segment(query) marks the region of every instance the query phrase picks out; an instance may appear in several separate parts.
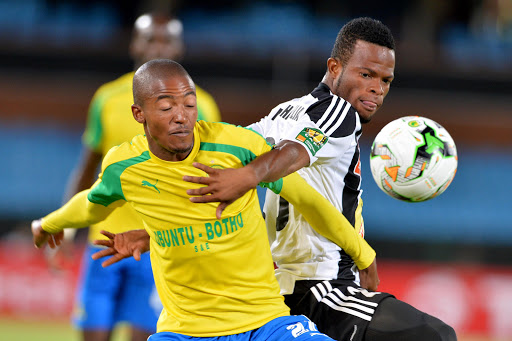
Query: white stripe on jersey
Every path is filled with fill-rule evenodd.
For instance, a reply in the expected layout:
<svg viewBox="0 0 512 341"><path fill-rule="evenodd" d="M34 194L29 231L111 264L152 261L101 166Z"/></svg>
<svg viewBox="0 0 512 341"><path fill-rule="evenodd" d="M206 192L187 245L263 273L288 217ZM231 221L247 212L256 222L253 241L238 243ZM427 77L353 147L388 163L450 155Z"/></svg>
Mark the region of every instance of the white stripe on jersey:
<svg viewBox="0 0 512 341"><path fill-rule="evenodd" d="M325 132L328 136L329 135L333 134L336 130L342 123L346 116L351 106L347 101L346 104L346 105L341 115L337 120L336 124L331 128Z"/></svg>
<svg viewBox="0 0 512 341"><path fill-rule="evenodd" d="M338 98L335 96L333 96L333 97L330 104L320 119L316 122L319 127L322 128L323 121L329 116L332 110L336 103Z"/></svg>
<svg viewBox="0 0 512 341"><path fill-rule="evenodd" d="M347 313L368 321L371 321L372 317L363 313L358 312L358 311L340 306L339 306L328 300L324 300L321 302L327 305L331 308L335 310Z"/></svg>
<svg viewBox="0 0 512 341"><path fill-rule="evenodd" d="M318 291L316 287L311 287L310 289L314 295L318 302L319 300L319 303L322 299L322 296Z"/></svg>
<svg viewBox="0 0 512 341"><path fill-rule="evenodd" d="M315 295L318 301L319 301L326 296L329 296L335 294L339 297L339 299L352 301L374 307L378 307L378 303L372 302L367 301L359 299L353 296L347 296L337 288L333 290L332 286L329 281L325 281L318 283L310 289L314 289L318 288L322 293L319 299L317 295ZM348 290L351 292L355 293L360 291L354 291Z"/></svg>
<svg viewBox="0 0 512 341"><path fill-rule="evenodd" d="M348 296L344 294L337 288L333 290L331 285L327 280L316 285L310 289L318 301L327 305L333 309L347 313L369 321L372 317L378 304L374 302L365 301L352 296Z"/></svg>
<svg viewBox="0 0 512 341"><path fill-rule="evenodd" d="M350 300L345 301L341 299L333 292L333 293L328 294L323 300L329 299L333 302L336 303L341 306L352 307L367 313L372 314L374 313L375 309L370 308L364 305L352 302L346 302L348 301L352 301ZM363 301L365 303L369 303L364 301ZM374 302L369 302L372 303Z"/></svg>

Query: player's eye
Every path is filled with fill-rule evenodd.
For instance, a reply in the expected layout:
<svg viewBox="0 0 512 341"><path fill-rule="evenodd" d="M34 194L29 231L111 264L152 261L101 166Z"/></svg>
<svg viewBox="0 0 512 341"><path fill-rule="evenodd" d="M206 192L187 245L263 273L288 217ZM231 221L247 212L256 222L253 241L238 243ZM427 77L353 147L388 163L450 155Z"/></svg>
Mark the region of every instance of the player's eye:
<svg viewBox="0 0 512 341"><path fill-rule="evenodd" d="M369 73L361 73L361 76L365 78L370 78L371 77Z"/></svg>

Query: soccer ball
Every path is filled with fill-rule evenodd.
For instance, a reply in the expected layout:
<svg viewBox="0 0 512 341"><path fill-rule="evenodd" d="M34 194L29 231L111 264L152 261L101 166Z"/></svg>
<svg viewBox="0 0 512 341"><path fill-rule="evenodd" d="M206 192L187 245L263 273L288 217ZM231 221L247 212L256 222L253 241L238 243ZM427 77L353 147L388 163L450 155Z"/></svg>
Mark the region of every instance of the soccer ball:
<svg viewBox="0 0 512 341"><path fill-rule="evenodd" d="M377 135L372 145L370 160L371 171L374 179L381 190L392 197L401 200L409 202L419 202L429 200L443 193L451 183L456 173L458 160L455 144L447 130L433 120L424 117L414 116L407 116L395 120L387 124Z"/></svg>

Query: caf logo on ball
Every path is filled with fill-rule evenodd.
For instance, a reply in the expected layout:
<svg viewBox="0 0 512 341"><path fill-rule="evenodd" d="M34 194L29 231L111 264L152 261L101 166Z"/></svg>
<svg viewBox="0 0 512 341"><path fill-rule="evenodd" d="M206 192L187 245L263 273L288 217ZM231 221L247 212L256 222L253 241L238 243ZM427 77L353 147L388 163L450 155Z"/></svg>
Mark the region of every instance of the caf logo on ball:
<svg viewBox="0 0 512 341"><path fill-rule="evenodd" d="M416 116L407 116L395 120L387 124L377 135L372 145L370 160L371 171L374 179L381 190L392 197L401 200L409 202L419 202L429 200L443 193L448 187L456 174L458 161L456 146L448 131L435 121L424 117Z"/></svg>

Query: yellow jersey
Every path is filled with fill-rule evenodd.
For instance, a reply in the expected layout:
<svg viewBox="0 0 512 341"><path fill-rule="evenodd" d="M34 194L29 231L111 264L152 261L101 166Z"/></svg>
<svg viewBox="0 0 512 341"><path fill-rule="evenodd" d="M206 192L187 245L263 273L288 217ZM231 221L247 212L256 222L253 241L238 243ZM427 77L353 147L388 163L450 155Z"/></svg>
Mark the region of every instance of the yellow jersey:
<svg viewBox="0 0 512 341"><path fill-rule="evenodd" d="M187 158L179 162L164 161L152 154L143 135L136 136L132 141L113 148L104 159L100 176L91 189L78 194L60 209L43 218L42 226L45 231L55 233L66 227L84 227L105 218L110 212L123 203L128 203L142 219L143 225L150 237L150 253L155 282L163 307L157 326L157 332L168 331L198 337L230 335L256 329L277 317L289 315L289 310L279 292L279 286L275 277L265 224L260 211L256 189L251 190L226 208L221 219L216 219L216 203L192 204L185 190L203 186L183 181L183 175L204 176L204 172L192 166L195 161L217 168L239 168L272 149L260 135L247 129L226 124L197 121L194 130L194 146ZM269 185L271 189L280 194L298 209L315 229L323 230L325 236L341 244L354 259L370 264L376 254L357 234L348 221L334 207L295 173Z"/></svg>

